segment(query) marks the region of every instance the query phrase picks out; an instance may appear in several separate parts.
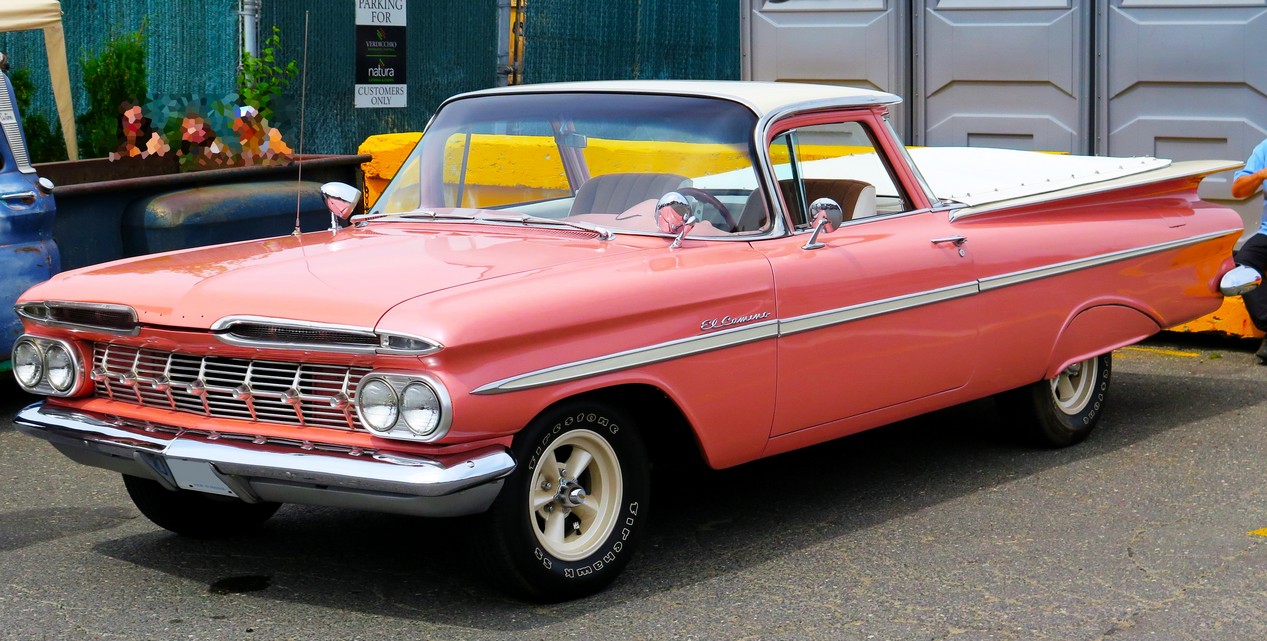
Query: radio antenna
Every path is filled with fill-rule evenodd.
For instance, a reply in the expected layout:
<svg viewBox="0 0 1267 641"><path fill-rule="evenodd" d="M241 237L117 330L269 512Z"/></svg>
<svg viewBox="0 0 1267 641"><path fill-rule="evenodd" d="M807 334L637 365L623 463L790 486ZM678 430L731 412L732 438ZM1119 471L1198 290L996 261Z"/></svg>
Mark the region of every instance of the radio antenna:
<svg viewBox="0 0 1267 641"><path fill-rule="evenodd" d="M302 188L302 170L303 164L302 159L304 140L304 119L306 108L306 79L308 46L309 12L305 10L304 38L302 62L299 138L296 161L297 171L296 212L293 236L302 234L300 221Z"/></svg>

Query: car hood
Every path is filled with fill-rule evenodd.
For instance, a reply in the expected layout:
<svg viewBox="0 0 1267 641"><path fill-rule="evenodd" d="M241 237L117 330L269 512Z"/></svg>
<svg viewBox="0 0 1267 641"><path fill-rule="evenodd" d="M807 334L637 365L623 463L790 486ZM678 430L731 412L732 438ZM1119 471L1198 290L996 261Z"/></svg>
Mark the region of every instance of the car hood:
<svg viewBox="0 0 1267 641"><path fill-rule="evenodd" d="M530 228L488 231L468 224L445 229L396 223L330 233L322 232L173 252L118 261L67 272L27 292L22 300L58 300L121 304L133 307L142 323L175 327L208 328L218 319L231 315L249 315L368 327L373 327L388 309L411 298L469 283L640 250L636 237L631 243L597 241L591 233Z"/></svg>

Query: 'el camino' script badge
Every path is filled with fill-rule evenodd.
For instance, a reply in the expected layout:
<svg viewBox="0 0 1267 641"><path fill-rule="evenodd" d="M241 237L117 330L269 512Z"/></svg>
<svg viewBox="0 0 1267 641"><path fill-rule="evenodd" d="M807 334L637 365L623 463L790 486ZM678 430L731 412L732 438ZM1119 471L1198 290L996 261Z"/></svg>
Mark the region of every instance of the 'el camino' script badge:
<svg viewBox="0 0 1267 641"><path fill-rule="evenodd" d="M766 319L770 317L771 313L767 311L755 314L740 316L724 316L720 318L709 319L701 322L700 327L700 331L708 331L715 330Z"/></svg>

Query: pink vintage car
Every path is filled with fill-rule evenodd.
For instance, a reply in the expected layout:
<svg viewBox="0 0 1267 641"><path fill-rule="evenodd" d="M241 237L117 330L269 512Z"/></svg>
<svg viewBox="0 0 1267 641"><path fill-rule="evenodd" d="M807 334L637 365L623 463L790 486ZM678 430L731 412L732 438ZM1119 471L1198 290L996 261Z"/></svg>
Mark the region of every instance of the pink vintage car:
<svg viewBox="0 0 1267 641"><path fill-rule="evenodd" d="M529 598L552 600L593 593L614 579L644 537L656 498L650 494L650 461L687 450L720 469L836 438L992 394L1036 443L1060 447L1085 439L1107 406L1112 350L1215 310L1224 296L1251 289L1261 277L1231 260L1242 226L1238 214L1197 199L1198 181L1237 163L1070 157L984 149L904 149L887 121L891 94L828 86L726 82L607 82L517 87L461 95L444 103L395 179L369 211L321 231L119 261L64 273L28 291L16 305L27 331L13 350L14 373L23 388L49 398L22 411L16 423L78 462L120 472L137 507L157 525L194 538L234 535L258 527L286 501L432 516L483 514L482 537L496 582ZM331 211L347 216L358 190L329 184Z"/></svg>

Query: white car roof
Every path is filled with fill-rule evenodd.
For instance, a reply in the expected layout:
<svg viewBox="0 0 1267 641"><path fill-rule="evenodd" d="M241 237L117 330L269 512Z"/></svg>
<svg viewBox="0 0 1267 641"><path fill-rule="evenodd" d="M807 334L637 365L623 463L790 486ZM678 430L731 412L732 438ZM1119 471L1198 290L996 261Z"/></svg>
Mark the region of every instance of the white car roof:
<svg viewBox="0 0 1267 641"><path fill-rule="evenodd" d="M900 103L902 98L889 93L858 88L816 84L745 81L679 80L625 80L530 84L510 86L467 93L455 98L477 95L511 93L551 93L576 92L666 94L722 98L746 104L761 116L795 107L828 106L873 106Z"/></svg>

